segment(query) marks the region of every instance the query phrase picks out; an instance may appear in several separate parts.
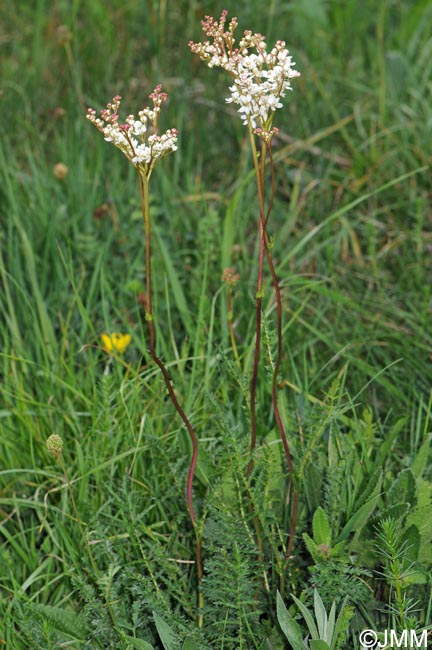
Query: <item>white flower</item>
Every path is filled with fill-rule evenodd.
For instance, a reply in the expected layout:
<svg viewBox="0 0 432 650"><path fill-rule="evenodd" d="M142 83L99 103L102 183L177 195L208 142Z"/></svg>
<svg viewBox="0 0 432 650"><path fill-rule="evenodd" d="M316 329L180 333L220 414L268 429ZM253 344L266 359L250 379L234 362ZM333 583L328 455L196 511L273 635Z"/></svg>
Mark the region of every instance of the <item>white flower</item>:
<svg viewBox="0 0 432 650"><path fill-rule="evenodd" d="M151 163L152 152L151 148L144 144L141 144L136 146L134 150L136 154L132 158L132 162L136 165L144 163L147 164Z"/></svg>
<svg viewBox="0 0 432 650"><path fill-rule="evenodd" d="M138 119L133 115L129 115L124 123L119 123L118 109L120 105L121 97L117 95L97 117L94 109L88 108L87 117L101 132L107 142L111 142L120 149L125 156L136 166L149 176L156 162L169 153L177 149L177 129L168 129L163 135L158 135L158 120L162 104L166 101L167 95L161 91L161 86L157 86L150 96L154 105L153 109L146 107L138 113Z"/></svg>
<svg viewBox="0 0 432 650"><path fill-rule="evenodd" d="M229 73L234 83L229 87L230 95L225 101L236 104L244 124L250 126L266 139L275 131L271 126L275 110L283 106L280 98L284 98L287 90L292 90L290 80L300 75L283 41L277 41L269 53L264 37L259 34L254 34L250 31L245 31L238 48L234 48L234 32L237 26L237 19L233 17L226 31L227 13L224 9L218 22L208 15L202 24L205 34L214 40L213 42L207 41L203 43L189 43L192 51L198 54L202 60L206 61L209 67L221 67Z"/></svg>

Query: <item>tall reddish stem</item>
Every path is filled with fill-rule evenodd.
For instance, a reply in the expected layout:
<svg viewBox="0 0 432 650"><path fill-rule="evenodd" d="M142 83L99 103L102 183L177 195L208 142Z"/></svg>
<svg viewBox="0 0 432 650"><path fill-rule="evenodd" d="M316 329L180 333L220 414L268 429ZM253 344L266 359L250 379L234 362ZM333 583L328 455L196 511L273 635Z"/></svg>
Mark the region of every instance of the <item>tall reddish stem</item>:
<svg viewBox="0 0 432 650"><path fill-rule="evenodd" d="M259 204L259 246L258 267L256 291L256 311L255 344L253 365L250 390L251 427L250 450L250 458L247 469L247 476L250 476L253 468L253 455L256 445L257 430L256 409L256 401L257 383L259 364L261 341L262 311L263 285L263 269L265 249L265 213L263 187L263 183L259 180L263 178L265 162L265 155L261 160L261 170L258 163L253 132L249 129L256 175ZM265 154L264 147L261 152Z"/></svg>
<svg viewBox="0 0 432 650"><path fill-rule="evenodd" d="M273 204L275 190L274 169L271 142L267 142L266 146L269 156L271 175L271 196L267 212L263 226L267 260L269 265L276 300L277 322L277 348L276 357L273 369L272 384L272 401L275 417L283 445L285 456L293 486L293 498L291 516L290 528L285 556L288 561L290 557L294 542L298 511L298 490L296 484L296 478L289 446L278 403L278 375L282 359L283 349L282 320L283 322L282 307L282 301L280 287L271 251L271 244L269 240L267 229L267 225L269 217Z"/></svg>
<svg viewBox="0 0 432 650"><path fill-rule="evenodd" d="M278 403L278 376L282 359L283 349L282 320L282 301L279 283L273 260L267 226L273 204L275 189L274 170L271 143L262 141L259 165L253 132L251 128L249 130L255 171L260 210L259 235L259 254L256 309L256 332L254 362L251 385L251 454L256 447L256 391L261 335L263 268L263 246L264 248L271 275L276 301L277 325L277 349L272 378L272 403L277 425L279 431L290 476L293 486L293 496L290 528L286 550L285 557L289 561L293 548L298 511L298 493L295 473L290 450ZM271 175L271 191L267 211L265 211L264 178L266 159L267 154L269 155ZM247 472L249 476L253 466L252 457L248 465Z"/></svg>
<svg viewBox="0 0 432 650"><path fill-rule="evenodd" d="M193 483L198 457L198 439L189 419L180 405L176 396L166 367L156 352L156 336L154 324L152 301L151 260L151 230L149 196L149 177L138 169L141 205L144 222L145 237L146 293L146 299L145 316L148 324L149 338L149 350L151 358L160 369L165 382L169 397L187 429L192 445L192 453L187 480L186 495L187 505L191 521L196 534L196 567L198 586L198 606L202 607L202 596L200 588L203 573L202 562L202 549L201 538L198 532L196 517L193 505ZM202 626L202 614L198 615L198 624Z"/></svg>

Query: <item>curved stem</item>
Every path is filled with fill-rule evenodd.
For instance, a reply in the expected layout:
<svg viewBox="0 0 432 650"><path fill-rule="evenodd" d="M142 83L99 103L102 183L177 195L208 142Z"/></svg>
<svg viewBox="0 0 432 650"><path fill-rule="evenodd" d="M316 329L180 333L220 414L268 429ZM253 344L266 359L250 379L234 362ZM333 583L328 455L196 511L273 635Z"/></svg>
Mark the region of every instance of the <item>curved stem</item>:
<svg viewBox="0 0 432 650"><path fill-rule="evenodd" d="M202 549L201 538L198 528L193 503L192 493L193 483L198 456L198 439L189 419L180 405L176 396L166 367L156 352L156 336L154 324L152 301L151 260L151 230L149 196L149 176L137 168L139 182L141 206L144 221L145 241L146 293L145 316L148 324L149 338L149 349L151 358L160 369L165 382L169 397L187 429L192 445L192 453L187 480L186 497L189 514L196 536L196 567L198 586L198 605L202 608L202 595L200 589L200 585L203 573L202 564ZM198 619L198 625L202 626L202 618L199 614Z"/></svg>

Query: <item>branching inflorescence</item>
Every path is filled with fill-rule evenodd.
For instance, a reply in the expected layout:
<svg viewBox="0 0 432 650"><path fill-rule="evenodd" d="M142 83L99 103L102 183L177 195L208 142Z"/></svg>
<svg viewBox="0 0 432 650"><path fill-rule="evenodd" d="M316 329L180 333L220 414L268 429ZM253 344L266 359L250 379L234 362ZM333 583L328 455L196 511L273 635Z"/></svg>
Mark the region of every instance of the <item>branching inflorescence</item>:
<svg viewBox="0 0 432 650"><path fill-rule="evenodd" d="M162 92L162 88L159 84L149 96L153 103L153 109L146 107L138 113L138 119L133 115L129 115L123 123L119 122L119 110L121 99L119 95L115 96L111 102L100 113L100 117L97 117L95 109L88 108L87 117L102 133L106 141L111 142L122 151L127 158L149 178L155 164L160 161L163 157L177 149L177 139L178 133L175 128L169 129L161 135L158 134L158 122L162 104L167 100L167 94Z"/></svg>
<svg viewBox="0 0 432 650"><path fill-rule="evenodd" d="M264 35L246 30L237 46L234 33L238 26L237 18L233 17L227 25L227 11L223 10L218 21L209 15L201 22L204 33L210 39L199 43L189 42L190 49L211 67L220 67L230 75L233 83L229 88L230 95L225 101L236 105L244 125L248 127L256 180L259 208L258 234L259 248L256 293L256 312L255 345L250 394L251 425L250 458L247 471L248 477L252 472L257 433L256 399L262 323L262 302L264 293L263 272L264 260L266 256L276 299L277 311L277 354L273 369L272 390L272 400L277 426L279 430L291 479L294 486L290 528L286 550L286 558L290 558L295 532L298 503L298 493L296 487L296 477L286 434L280 413L277 396L279 371L282 358L282 302L279 284L272 256L270 238L268 234L268 222L274 199L274 172L271 142L278 129L272 126L275 111L283 106L282 100L291 89L291 80L300 76L283 40L278 40L269 52ZM267 155L270 163L271 178L269 198L266 202L265 172ZM261 139L261 150L259 155L256 147L255 136Z"/></svg>
<svg viewBox="0 0 432 650"><path fill-rule="evenodd" d="M237 105L244 124L253 128L255 133L269 140L277 130L271 127L275 110L283 106L281 99L285 97L286 91L291 91L291 79L300 76L283 40L277 41L272 49L268 51L264 35L246 30L236 48L234 33L238 25L237 17L232 18L226 31L227 10L223 10L219 22L209 16L202 22L203 32L213 40L200 43L189 42L190 49L211 67L221 67L233 78L233 84L229 89L231 94L225 101Z"/></svg>
<svg viewBox="0 0 432 650"><path fill-rule="evenodd" d="M148 326L150 356L162 373L168 393L189 434L192 446L192 454L189 467L186 490L187 507L196 536L196 566L199 587L202 575L201 540L192 498L192 488L198 456L198 439L190 421L178 401L166 367L156 350L156 336L152 303L151 231L149 192L149 180L154 167L161 159L177 149L177 131L174 127L159 135L158 126L161 107L167 99L167 94L162 92L162 88L159 84L149 96L153 103L153 108L146 107L138 113L138 119L133 115L129 115L123 123L119 120L120 95L115 96L98 117L94 109L88 108L87 117L103 135L105 140L114 144L136 168L139 184L141 208L144 221L145 243L146 288L145 305L145 316ZM199 590L198 603L202 607L202 596ZM111 338L111 346L115 344L115 339ZM201 625L202 618L200 613L198 620ZM106 346L109 337L103 342Z"/></svg>

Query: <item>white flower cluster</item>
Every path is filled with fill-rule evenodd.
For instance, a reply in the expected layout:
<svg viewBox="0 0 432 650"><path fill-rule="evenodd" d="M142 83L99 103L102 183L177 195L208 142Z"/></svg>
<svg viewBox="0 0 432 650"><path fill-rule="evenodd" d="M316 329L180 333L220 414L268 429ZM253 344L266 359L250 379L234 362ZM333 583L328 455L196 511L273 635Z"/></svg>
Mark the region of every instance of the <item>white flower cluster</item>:
<svg viewBox="0 0 432 650"><path fill-rule="evenodd" d="M283 41L278 41L268 54L265 42L261 41L257 54L249 54L247 49L241 50L235 57L235 66L233 72L234 83L229 89L232 95L225 101L239 105L238 111L242 116L244 125L250 124L253 128L268 129L272 120L272 112L283 106L281 101L287 90L292 90L290 80L301 75L293 68L294 64Z"/></svg>
<svg viewBox="0 0 432 650"><path fill-rule="evenodd" d="M144 163L147 165L153 164L167 154L177 150L177 131L174 129L170 129L160 136L156 135L151 135L148 137L147 144L143 143L139 144L137 141L132 139L132 142L135 154L132 158L132 162L136 165Z"/></svg>
<svg viewBox="0 0 432 650"><path fill-rule="evenodd" d="M233 85L229 88L231 95L226 101L237 105L244 124L251 127L264 138L269 139L277 131L271 128L274 111L283 106L281 99L285 97L286 91L292 90L290 80L300 75L283 41L278 41L268 53L265 38L260 34L254 34L250 31L245 31L238 47L234 47L235 42L234 33L237 26L237 18L232 18L226 31L225 27L227 13L224 9L218 22L208 15L202 23L203 31L213 40L200 43L189 42L192 51L197 54L211 67L221 67L229 73L233 80Z"/></svg>
<svg viewBox="0 0 432 650"><path fill-rule="evenodd" d="M136 166L149 175L155 164L164 156L177 149L177 139L178 133L176 129L168 129L162 136L157 133L160 108L162 104L167 98L166 94L161 92L161 87L157 86L150 96L154 104L154 109L145 108L138 113L138 119L133 115L129 115L124 123L119 123L119 117L118 113L121 97L117 96L103 109L98 118L95 110L91 108L88 109L87 117L101 132L107 142L112 142Z"/></svg>

